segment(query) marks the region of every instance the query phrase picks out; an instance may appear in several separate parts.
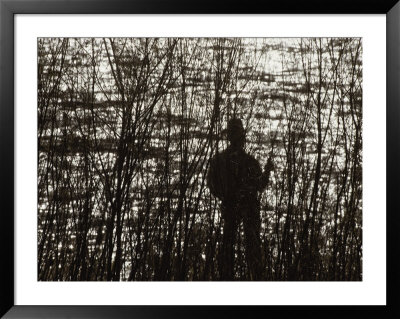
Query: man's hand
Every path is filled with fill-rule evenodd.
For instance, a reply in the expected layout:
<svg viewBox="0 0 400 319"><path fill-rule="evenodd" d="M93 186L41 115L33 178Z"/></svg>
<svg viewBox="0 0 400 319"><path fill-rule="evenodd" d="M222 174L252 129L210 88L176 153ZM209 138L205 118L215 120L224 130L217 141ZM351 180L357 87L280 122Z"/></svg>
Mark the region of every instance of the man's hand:
<svg viewBox="0 0 400 319"><path fill-rule="evenodd" d="M265 172L269 172L273 170L274 169L274 165L272 160L271 157L269 157L267 163L264 167Z"/></svg>

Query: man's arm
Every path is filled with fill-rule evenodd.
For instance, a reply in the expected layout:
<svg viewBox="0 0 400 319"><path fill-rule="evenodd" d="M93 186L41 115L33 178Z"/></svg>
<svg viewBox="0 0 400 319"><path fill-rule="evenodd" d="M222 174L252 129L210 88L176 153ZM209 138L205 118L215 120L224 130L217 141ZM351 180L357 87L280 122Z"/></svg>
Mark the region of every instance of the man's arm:
<svg viewBox="0 0 400 319"><path fill-rule="evenodd" d="M273 170L274 166L271 158L269 158L266 165L264 167L264 172L261 172L261 169L257 161L257 164L259 172L257 180L258 187L258 191L260 191L264 190L267 186L269 182L270 174L271 171Z"/></svg>
<svg viewBox="0 0 400 319"><path fill-rule="evenodd" d="M210 160L210 166L208 170L207 179L207 184L210 190L211 194L218 198L221 198L221 194L218 190L219 187L218 182L217 170L216 166L218 161L216 157L215 157Z"/></svg>

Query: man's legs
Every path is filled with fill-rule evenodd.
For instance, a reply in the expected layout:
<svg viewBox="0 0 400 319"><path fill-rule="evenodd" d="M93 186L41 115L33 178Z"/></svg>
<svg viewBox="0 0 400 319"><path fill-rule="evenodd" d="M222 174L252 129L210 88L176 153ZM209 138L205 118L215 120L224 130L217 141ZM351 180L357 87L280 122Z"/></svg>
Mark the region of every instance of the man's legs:
<svg viewBox="0 0 400 319"><path fill-rule="evenodd" d="M234 259L235 237L237 224L236 217L232 209L224 208L222 217L224 221L223 231L223 235L222 248L220 262L220 270L221 280L227 281L230 280L234 280Z"/></svg>
<svg viewBox="0 0 400 319"><path fill-rule="evenodd" d="M263 271L262 254L261 242L260 235L261 222L260 217L260 213L258 208L255 204L255 206L246 208L243 215L244 230L245 234L246 258L247 264L249 271L251 280L261 280Z"/></svg>

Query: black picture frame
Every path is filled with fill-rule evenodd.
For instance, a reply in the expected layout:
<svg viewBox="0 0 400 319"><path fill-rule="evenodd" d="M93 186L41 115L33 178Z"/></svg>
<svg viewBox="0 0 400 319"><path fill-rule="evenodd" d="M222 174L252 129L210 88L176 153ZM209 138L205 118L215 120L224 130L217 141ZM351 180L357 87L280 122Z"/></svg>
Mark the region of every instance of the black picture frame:
<svg viewBox="0 0 400 319"><path fill-rule="evenodd" d="M250 1L237 3L209 0L192 2L180 0L137 0L133 1L119 0L55 0L51 1L29 0L0 0L0 39L1 43L0 56L0 193L1 228L0 233L1 252L0 295L1 304L0 314L6 318L161 318L200 318L207 317L224 318L256 316L280 316L313 317L321 316L351 318L369 315L376 318L392 318L400 316L398 301L399 271L396 265L399 255L399 233L397 229L399 222L398 214L399 210L398 191L399 170L398 165L400 159L398 137L400 133L399 125L400 75L400 3L396 0L325 0L272 1L260 3ZM387 71L386 139L387 153L386 171L387 189L386 215L387 221L387 306L381 306L15 306L14 299L14 172L15 167L14 142L14 18L16 14L40 14L115 14L126 13L143 14L147 13L166 14L234 14L241 13L252 14L256 13L271 14L287 13L340 14L385 14L387 23L386 35Z"/></svg>

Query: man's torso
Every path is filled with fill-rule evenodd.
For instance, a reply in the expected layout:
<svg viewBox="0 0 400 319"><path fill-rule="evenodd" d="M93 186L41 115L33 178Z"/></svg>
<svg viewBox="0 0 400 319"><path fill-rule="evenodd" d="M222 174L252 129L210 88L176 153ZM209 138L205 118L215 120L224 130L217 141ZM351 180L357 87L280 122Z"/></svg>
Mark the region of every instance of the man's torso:
<svg viewBox="0 0 400 319"><path fill-rule="evenodd" d="M244 150L234 150L229 148L218 154L212 159L211 166L211 175L210 179L215 190L215 195L221 199L225 205L231 205L235 206L240 205L251 205L257 202L258 180L260 177L261 171L259 163L251 156L246 154Z"/></svg>

